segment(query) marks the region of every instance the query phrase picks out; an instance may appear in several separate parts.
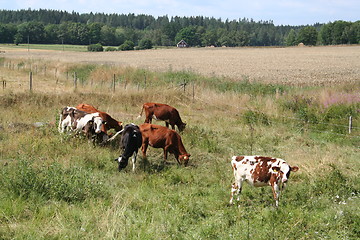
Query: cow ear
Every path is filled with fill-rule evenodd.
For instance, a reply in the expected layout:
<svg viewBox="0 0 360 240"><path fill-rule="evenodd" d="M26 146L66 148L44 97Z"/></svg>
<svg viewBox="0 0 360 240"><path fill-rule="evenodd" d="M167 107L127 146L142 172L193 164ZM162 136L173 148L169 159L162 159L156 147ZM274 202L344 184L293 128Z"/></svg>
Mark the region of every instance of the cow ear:
<svg viewBox="0 0 360 240"><path fill-rule="evenodd" d="M296 172L300 169L298 168L300 167L294 166L290 168L292 170L290 171Z"/></svg>
<svg viewBox="0 0 360 240"><path fill-rule="evenodd" d="M273 172L276 172L280 171L280 167L272 167Z"/></svg>

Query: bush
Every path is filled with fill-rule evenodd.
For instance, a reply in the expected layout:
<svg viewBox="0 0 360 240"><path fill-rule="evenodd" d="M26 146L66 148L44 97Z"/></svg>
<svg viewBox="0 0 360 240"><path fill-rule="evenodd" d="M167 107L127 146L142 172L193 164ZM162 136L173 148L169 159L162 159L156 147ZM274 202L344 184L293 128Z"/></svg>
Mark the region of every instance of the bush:
<svg viewBox="0 0 360 240"><path fill-rule="evenodd" d="M153 46L152 41L149 39L142 39L139 43L139 49L142 50L147 49L151 49Z"/></svg>
<svg viewBox="0 0 360 240"><path fill-rule="evenodd" d="M118 50L114 47L108 47L104 50L107 51L116 51Z"/></svg>
<svg viewBox="0 0 360 240"><path fill-rule="evenodd" d="M270 121L267 115L263 113L255 111L249 110L242 115L243 121L247 124L257 124L270 125Z"/></svg>
<svg viewBox="0 0 360 240"><path fill-rule="evenodd" d="M119 50L124 51L130 50L134 50L134 46L135 46L133 42L129 40L126 40L124 43L119 46Z"/></svg>
<svg viewBox="0 0 360 240"><path fill-rule="evenodd" d="M104 49L102 45L98 43L99 44L92 44L88 46L88 51L95 52L100 52L104 51Z"/></svg>

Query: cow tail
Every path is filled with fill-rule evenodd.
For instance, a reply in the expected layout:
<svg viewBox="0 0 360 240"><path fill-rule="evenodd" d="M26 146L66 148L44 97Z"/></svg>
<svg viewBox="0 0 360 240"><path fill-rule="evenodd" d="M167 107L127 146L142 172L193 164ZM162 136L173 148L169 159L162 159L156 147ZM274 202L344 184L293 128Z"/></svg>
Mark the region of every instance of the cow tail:
<svg viewBox="0 0 360 240"><path fill-rule="evenodd" d="M144 104L141 109L141 111L137 118L137 119L141 118L144 108Z"/></svg>

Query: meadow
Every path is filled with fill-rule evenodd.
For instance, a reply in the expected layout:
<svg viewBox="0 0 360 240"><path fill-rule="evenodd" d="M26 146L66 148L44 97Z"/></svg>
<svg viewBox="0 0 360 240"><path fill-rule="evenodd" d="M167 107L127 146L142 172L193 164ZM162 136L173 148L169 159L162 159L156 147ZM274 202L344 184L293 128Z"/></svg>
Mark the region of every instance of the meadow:
<svg viewBox="0 0 360 240"><path fill-rule="evenodd" d="M174 49L166 49L127 53L78 53L47 50L31 50L29 55L26 51L6 49L0 56L0 82L5 83L0 91L0 239L356 239L360 238L360 182L358 177L360 140L360 87L358 61L358 46L345 47L293 48L256 48L232 49L188 49L184 52ZM163 162L162 150L149 148L147 161L139 157L135 174L131 170L131 162L125 170L118 172L115 160L121 153L116 143L104 147L96 146L83 139L57 133L57 122L61 107L87 103L92 104L125 124L130 122L141 124L145 119L138 117L143 102L160 102L175 106L188 126L181 135L186 149L191 155L188 167L179 166L171 154L167 163ZM233 155L256 155L281 157L291 165L297 165L301 170L292 174L287 187L281 196L279 208L275 208L270 188L255 188L245 185L239 202L232 206L228 205L233 178L230 160ZM237 70L239 52L245 60L240 73L232 75L221 72L230 67ZM214 66L206 62L211 54L218 62ZM29 71L33 79L31 92L29 86ZM349 116L353 126L349 134ZM296 62L298 71L294 71Z"/></svg>

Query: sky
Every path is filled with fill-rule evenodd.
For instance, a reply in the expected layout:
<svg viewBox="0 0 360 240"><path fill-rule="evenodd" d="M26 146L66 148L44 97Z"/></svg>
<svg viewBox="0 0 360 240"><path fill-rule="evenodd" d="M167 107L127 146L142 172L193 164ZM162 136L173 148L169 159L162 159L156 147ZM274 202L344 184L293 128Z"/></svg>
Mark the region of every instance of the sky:
<svg viewBox="0 0 360 240"><path fill-rule="evenodd" d="M0 0L0 9L5 10L11 10L30 9L35 10L42 9L61 10L71 12L85 13L96 12L111 14L111 13L126 14L130 13L151 15L155 17L163 16L167 15L169 18L173 16L185 17L195 16L212 17L223 20L237 20L245 18L252 19L255 21L272 21L276 25L290 25L294 26L303 25L312 25L316 23L327 23L341 20L354 22L360 20L360 0L245 0L150 0Z"/></svg>

